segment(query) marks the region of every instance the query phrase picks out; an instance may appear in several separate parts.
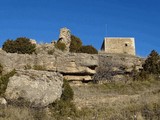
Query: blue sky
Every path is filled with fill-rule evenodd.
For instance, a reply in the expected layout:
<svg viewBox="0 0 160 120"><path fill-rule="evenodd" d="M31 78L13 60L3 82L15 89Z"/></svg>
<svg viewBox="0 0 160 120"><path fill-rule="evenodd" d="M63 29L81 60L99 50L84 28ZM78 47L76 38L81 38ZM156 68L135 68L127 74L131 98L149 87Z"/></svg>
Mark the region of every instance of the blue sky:
<svg viewBox="0 0 160 120"><path fill-rule="evenodd" d="M160 1L158 0L0 0L0 46L8 39L15 39L18 37L27 37L32 39L36 39L38 42L49 43L53 40L57 40L59 35L59 29L63 27L69 28L73 34L77 36L82 40L84 45L92 45L98 49L100 49L103 39L106 35L110 37L135 37L136 41L136 49L137 55L142 56L147 56L153 48L160 53Z"/></svg>

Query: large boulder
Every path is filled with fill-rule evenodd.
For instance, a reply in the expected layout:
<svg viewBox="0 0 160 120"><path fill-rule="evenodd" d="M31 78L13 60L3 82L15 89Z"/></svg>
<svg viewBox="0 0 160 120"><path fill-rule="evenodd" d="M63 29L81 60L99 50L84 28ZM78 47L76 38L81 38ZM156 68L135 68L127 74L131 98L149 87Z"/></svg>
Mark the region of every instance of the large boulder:
<svg viewBox="0 0 160 120"><path fill-rule="evenodd" d="M48 105L53 102L57 99L59 99L62 93L63 76L61 74L54 72L41 71L31 70L18 70L14 76L9 79L9 81L5 94L5 96L7 100L12 102L16 102L21 100L26 101L33 107L43 107Z"/></svg>

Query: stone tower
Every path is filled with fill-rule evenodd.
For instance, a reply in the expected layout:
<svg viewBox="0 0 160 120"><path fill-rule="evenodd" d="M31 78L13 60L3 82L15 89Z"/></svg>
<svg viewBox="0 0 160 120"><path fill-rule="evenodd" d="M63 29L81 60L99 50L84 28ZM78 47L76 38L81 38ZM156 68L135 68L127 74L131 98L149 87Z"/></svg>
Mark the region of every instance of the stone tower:
<svg viewBox="0 0 160 120"><path fill-rule="evenodd" d="M70 30L65 27L66 28L61 28L60 31L59 40L64 43L65 43L66 47L66 50L69 51L69 47L71 42L71 34Z"/></svg>
<svg viewBox="0 0 160 120"><path fill-rule="evenodd" d="M121 38L117 37L118 38L114 37L106 37L106 39L105 37L102 45L101 50L101 51L107 53L118 53L123 54L136 55L135 48L135 42L134 38L123 38L125 37Z"/></svg>

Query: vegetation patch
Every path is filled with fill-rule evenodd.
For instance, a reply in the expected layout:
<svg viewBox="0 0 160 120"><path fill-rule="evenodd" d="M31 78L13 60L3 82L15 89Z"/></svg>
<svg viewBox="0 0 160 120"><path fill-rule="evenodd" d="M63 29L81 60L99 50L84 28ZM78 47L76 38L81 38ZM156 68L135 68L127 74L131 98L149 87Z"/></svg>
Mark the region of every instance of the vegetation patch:
<svg viewBox="0 0 160 120"><path fill-rule="evenodd" d="M141 66L143 66L143 70L142 70L139 72L137 72L134 68L133 70L131 76L132 74L131 78L132 76L133 80L137 80L135 81L141 80L141 81L150 79L150 75L151 76L156 78L153 78L159 80L160 70L160 55L154 50L151 51L151 52L145 61L145 63Z"/></svg>
<svg viewBox="0 0 160 120"><path fill-rule="evenodd" d="M56 48L62 51L65 51L66 47L65 43L63 43L60 41L59 41L55 44L55 48Z"/></svg>
<svg viewBox="0 0 160 120"><path fill-rule="evenodd" d="M71 39L70 48L70 52L74 52L74 53L78 52L78 51L82 46L82 41L80 40L81 39L73 35L71 35Z"/></svg>
<svg viewBox="0 0 160 120"><path fill-rule="evenodd" d="M3 96L7 87L9 80L9 78L13 76L16 72L15 73L15 69L10 72L6 74L1 76L0 79L0 96Z"/></svg>
<svg viewBox="0 0 160 120"><path fill-rule="evenodd" d="M36 51L35 50L36 45L31 43L30 40L30 39L23 37L19 37L21 38L17 38L16 40L8 40L5 42L4 43L2 47L3 50L10 53L27 54L31 54Z"/></svg>
<svg viewBox="0 0 160 120"><path fill-rule="evenodd" d="M110 83L102 84L94 84L82 85L78 87L76 86L72 86L73 89L75 94L75 100L77 107L81 107L81 110L77 112L82 116L79 118L85 119L89 119L93 118L99 120L99 119L116 120L114 119L123 120L130 120L135 119L140 120L144 119L145 120L151 119L154 120L158 120L160 117L160 87L159 89L160 81L155 80L149 81L148 80L144 81L128 81L127 83L123 82Z"/></svg>
<svg viewBox="0 0 160 120"><path fill-rule="evenodd" d="M70 52L79 53L85 53L92 54L96 54L99 52L95 49L97 48L95 48L91 45L84 46L81 44L83 44L81 40L79 40L81 39L73 35L71 35L71 41L70 48Z"/></svg>
<svg viewBox="0 0 160 120"><path fill-rule="evenodd" d="M53 111L55 111L55 113L53 113L57 120L58 119L67 119L65 118L70 117L72 118L76 116L77 109L75 105L72 101L73 99L74 93L67 80L64 80L63 86L63 90L60 100L55 101L57 102L52 103Z"/></svg>
<svg viewBox="0 0 160 120"><path fill-rule="evenodd" d="M99 52L91 45L86 45L88 46L83 46L77 51L80 53L84 53L93 54L97 54Z"/></svg>
<svg viewBox="0 0 160 120"><path fill-rule="evenodd" d="M41 65L34 65L33 68L35 70L42 70L42 71L46 70L45 66Z"/></svg>

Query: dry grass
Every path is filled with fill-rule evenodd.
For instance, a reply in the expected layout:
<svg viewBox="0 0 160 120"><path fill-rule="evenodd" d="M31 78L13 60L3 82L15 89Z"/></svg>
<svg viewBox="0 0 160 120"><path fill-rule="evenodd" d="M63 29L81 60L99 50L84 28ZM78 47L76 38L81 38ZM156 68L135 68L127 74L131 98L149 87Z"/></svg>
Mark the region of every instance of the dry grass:
<svg viewBox="0 0 160 120"><path fill-rule="evenodd" d="M75 92L75 101L74 101L79 109L81 109L81 117L86 120L94 119L99 120L135 120L133 119L140 120L159 120L160 118L160 90L159 85L160 87L160 81L135 81L137 82L119 83L108 83L107 85L101 84L103 85L96 85L92 84L86 85L82 85L78 87L74 86L72 86Z"/></svg>
<svg viewBox="0 0 160 120"><path fill-rule="evenodd" d="M129 81L126 83L121 82L117 83L99 84L83 84L79 86L72 85L72 87L74 91L74 102L76 105L78 109L77 109L75 114L73 114L67 115L66 113L62 113L66 115L65 116L59 116L53 108L37 109L29 108L22 106L24 107L18 107L9 105L5 108L0 108L0 120L160 120L160 81L150 80L152 81L140 81L132 82L134 81ZM63 112L63 110L60 111Z"/></svg>
<svg viewBox="0 0 160 120"><path fill-rule="evenodd" d="M22 108L17 107L13 106L9 106L7 107L2 109L1 107L0 112L0 120L34 120L33 115L32 117L31 113L29 109L24 107Z"/></svg>

